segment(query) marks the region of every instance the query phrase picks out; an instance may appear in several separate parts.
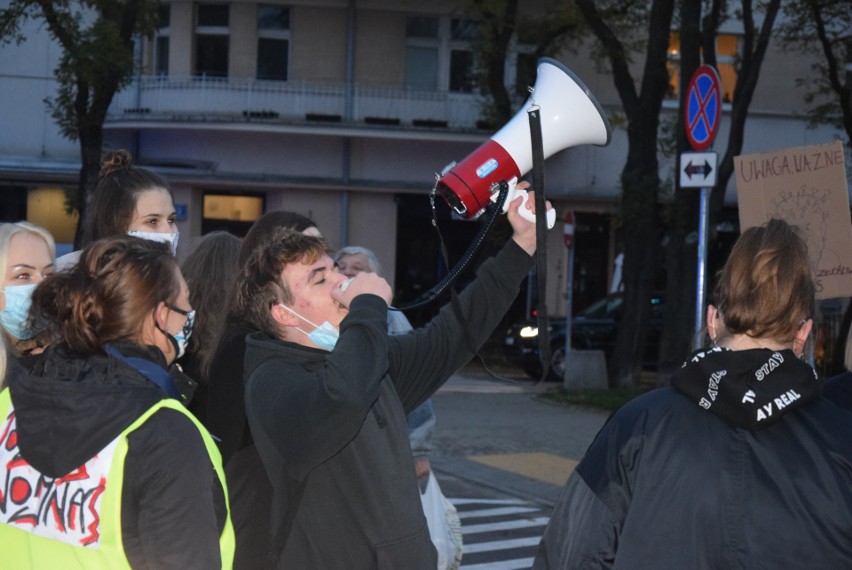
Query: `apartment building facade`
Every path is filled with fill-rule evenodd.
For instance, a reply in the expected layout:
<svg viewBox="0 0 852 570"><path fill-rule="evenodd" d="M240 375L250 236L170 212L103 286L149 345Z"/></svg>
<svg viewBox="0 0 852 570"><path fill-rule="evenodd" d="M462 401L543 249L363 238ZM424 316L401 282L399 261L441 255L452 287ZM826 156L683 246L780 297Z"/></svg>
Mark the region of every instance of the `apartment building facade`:
<svg viewBox="0 0 852 570"><path fill-rule="evenodd" d="M438 171L463 158L493 133L481 120L487 99L475 90L475 22L456 1L305 0L260 2L235 0L228 2L162 1L159 31L138 48L139 76L114 99L105 128L106 150L127 148L139 163L162 172L174 188L181 235L180 255L185 255L194 238L218 228L242 234L261 213L276 209L294 210L314 218L333 247L363 245L376 251L401 300L410 300L446 273L432 227L429 194ZM0 60L0 164L0 191L3 220L26 218L49 227L61 243L72 240L73 222L64 213L64 189L74 186L80 162L77 145L61 137L43 101L56 90L52 73L60 52L41 27L31 23L24 44L3 46ZM607 291L617 247L611 216L619 211L619 177L626 156L626 133L617 124L608 147L575 146L547 159L546 191L561 221L568 210L576 213L575 304L591 301ZM810 62L774 48L766 59L747 128L745 153L830 141L837 133L828 127L809 131L802 113L803 90L794 83ZM577 74L613 118L619 115L619 101L611 79L582 51L557 53L556 58ZM559 223L549 236L548 304L553 314L564 314L568 257ZM506 60L506 80L520 107L530 78L529 46L515 41ZM439 203L439 216L451 251L462 251L477 231L478 223L455 220ZM732 90L740 32L732 22L719 44L723 90ZM673 90L663 112L670 119L676 111L678 42L673 34L671 56ZM727 122L723 117L716 150L724 152ZM672 179L674 162L664 160L660 176ZM523 10L545 10L546 2L522 2ZM728 189L728 201L735 204L735 191Z"/></svg>

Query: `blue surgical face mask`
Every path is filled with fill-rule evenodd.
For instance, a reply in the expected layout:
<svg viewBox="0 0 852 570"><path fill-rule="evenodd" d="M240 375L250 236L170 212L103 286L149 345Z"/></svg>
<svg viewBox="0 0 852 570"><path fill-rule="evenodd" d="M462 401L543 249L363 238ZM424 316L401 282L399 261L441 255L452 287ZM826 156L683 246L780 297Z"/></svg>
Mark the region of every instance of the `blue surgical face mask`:
<svg viewBox="0 0 852 570"><path fill-rule="evenodd" d="M36 284L29 284L25 285L7 286L3 289L5 300L5 309L0 312L0 322L7 331L19 340L27 340L33 338L38 332L29 328L28 323L28 316L32 301L32 294L36 287Z"/></svg>
<svg viewBox="0 0 852 570"><path fill-rule="evenodd" d="M282 304L278 304L283 308L289 311L296 316L315 327L312 332L306 332L300 328L296 327L299 331L306 335L319 348L329 351L333 350L339 337L339 330L326 320L322 325L318 326L289 307Z"/></svg>
<svg viewBox="0 0 852 570"><path fill-rule="evenodd" d="M150 232L135 230L128 231L128 235L157 242L168 243L170 247L172 255L175 256L176 254L179 238L179 233L170 233Z"/></svg>

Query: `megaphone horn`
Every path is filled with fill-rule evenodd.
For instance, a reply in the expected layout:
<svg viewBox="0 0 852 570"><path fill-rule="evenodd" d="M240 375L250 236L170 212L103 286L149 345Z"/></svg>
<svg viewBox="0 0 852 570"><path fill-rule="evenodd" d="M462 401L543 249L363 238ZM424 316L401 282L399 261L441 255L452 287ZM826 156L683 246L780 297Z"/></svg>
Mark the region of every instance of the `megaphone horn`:
<svg viewBox="0 0 852 570"><path fill-rule="evenodd" d="M580 79L564 65L551 58L542 58L538 61L536 82L531 95L522 108L506 125L462 161L440 175L434 188L458 214L468 219L475 217L485 209L499 182L521 177L532 169L532 148L527 111L534 105L540 108L543 154L547 158L568 147L586 144L605 146L610 142L611 127L601 106Z"/></svg>

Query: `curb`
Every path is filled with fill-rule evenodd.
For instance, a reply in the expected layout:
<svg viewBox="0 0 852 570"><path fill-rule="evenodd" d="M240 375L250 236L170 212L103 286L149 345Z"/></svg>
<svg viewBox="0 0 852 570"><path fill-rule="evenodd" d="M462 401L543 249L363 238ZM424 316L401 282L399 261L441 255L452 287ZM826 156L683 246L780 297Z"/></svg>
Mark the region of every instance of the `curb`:
<svg viewBox="0 0 852 570"><path fill-rule="evenodd" d="M553 509L561 492L562 487L499 469L480 464L461 457L445 456L437 456L433 455L430 459L430 464L434 470L444 476L453 477L506 494L524 499L545 508Z"/></svg>

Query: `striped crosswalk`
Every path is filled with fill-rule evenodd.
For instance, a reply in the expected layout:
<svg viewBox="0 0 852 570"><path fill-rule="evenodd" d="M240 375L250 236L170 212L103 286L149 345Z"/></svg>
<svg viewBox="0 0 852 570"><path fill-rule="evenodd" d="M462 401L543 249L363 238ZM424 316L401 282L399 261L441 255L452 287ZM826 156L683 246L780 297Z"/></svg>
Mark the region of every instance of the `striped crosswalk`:
<svg viewBox="0 0 852 570"><path fill-rule="evenodd" d="M461 570L514 570L529 569L532 565L535 552L548 520L548 509L520 499L449 498L449 500L456 506L462 526L464 546Z"/></svg>

